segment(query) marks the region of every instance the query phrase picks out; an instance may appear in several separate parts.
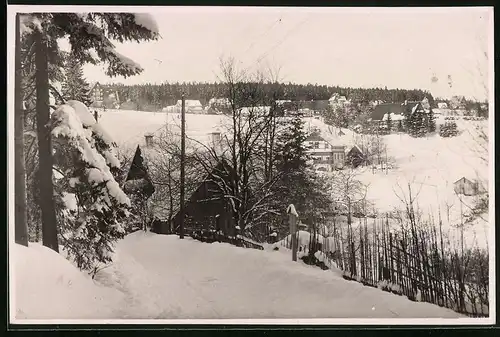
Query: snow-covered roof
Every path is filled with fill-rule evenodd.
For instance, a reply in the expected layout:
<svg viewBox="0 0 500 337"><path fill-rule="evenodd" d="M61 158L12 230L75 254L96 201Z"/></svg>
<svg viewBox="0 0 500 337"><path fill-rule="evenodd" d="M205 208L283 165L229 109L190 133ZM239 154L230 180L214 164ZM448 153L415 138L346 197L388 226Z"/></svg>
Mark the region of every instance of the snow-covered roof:
<svg viewBox="0 0 500 337"><path fill-rule="evenodd" d="M321 136L319 132L315 131L308 135L305 141L324 141L326 140L322 137Z"/></svg>
<svg viewBox="0 0 500 337"><path fill-rule="evenodd" d="M211 98L209 101L209 105L216 104L224 105L228 105L230 104L230 100L227 98Z"/></svg>
<svg viewBox="0 0 500 337"><path fill-rule="evenodd" d="M100 83L98 82L92 82L90 83L90 87L89 91L91 92L97 85L100 85Z"/></svg>
<svg viewBox="0 0 500 337"><path fill-rule="evenodd" d="M391 120L396 121L403 120L405 119L404 115L400 114L390 113ZM388 114L384 114L382 121L386 121L388 118Z"/></svg>
<svg viewBox="0 0 500 337"><path fill-rule="evenodd" d="M250 114L250 112L255 113L267 113L270 111L271 107L269 106L258 106L256 107L242 107L240 110L241 114L245 115L246 114Z"/></svg>
<svg viewBox="0 0 500 337"><path fill-rule="evenodd" d="M185 100L185 106L188 107L202 107L202 105L200 101L198 100ZM176 105L179 106L183 105L182 104L182 100L178 100Z"/></svg>

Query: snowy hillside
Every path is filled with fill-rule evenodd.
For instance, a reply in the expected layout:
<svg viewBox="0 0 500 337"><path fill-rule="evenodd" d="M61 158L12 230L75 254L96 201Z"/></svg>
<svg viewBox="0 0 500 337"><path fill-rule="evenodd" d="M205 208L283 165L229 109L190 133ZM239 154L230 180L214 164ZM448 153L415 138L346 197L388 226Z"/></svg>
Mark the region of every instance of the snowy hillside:
<svg viewBox="0 0 500 337"><path fill-rule="evenodd" d="M325 271L292 261L288 253L269 249L262 251L235 247L228 244L207 244L187 238L181 241L177 236L167 236L137 231L118 243L115 260L111 266L101 271L95 279L103 285L97 285L74 268L62 257L41 246L34 244L28 248L16 246L14 252L17 261L15 270L16 286L15 296L18 319L52 318L56 319L67 318L204 319L335 318L457 318L462 316L452 311L427 303L412 302L405 298L343 279L338 272L330 270Z"/></svg>
<svg viewBox="0 0 500 337"><path fill-rule="evenodd" d="M460 222L461 203L453 189L453 183L464 176L470 179L480 178L487 187L489 171L487 166L478 158L477 147L474 137L476 125L487 129L488 121L477 122L458 120L457 125L462 134L452 138L442 138L437 135L424 138L414 138L406 134L381 136L387 145L387 156L395 160L395 168L387 172L379 170L372 171L370 167L357 169L358 179L369 186L367 198L372 202L379 213L403 208L401 198L408 195L408 183L410 183L414 192L419 191L417 203L419 208L424 212L432 215L436 220L440 209L445 226L449 229ZM100 122L122 149L132 149L139 144L143 144L146 133L164 130L166 125L173 133L179 133L180 123L180 114L109 110L101 113ZM211 132L218 130L223 132L227 117L220 115L186 114L186 131L188 136L202 142L206 142ZM348 148L354 145L359 135L348 129L341 129L343 135L339 134L340 129L326 125L321 120L313 118L304 118L306 130L319 129L323 137L333 145L344 145ZM469 245L476 244L485 248L489 230L488 223L481 219L468 229L466 237ZM462 202L466 205L472 205L472 198L463 198ZM449 224L445 215L446 208L450 209L450 219ZM445 120L437 119L437 125L442 124ZM468 208L462 205L464 212ZM482 217L487 220L488 214Z"/></svg>

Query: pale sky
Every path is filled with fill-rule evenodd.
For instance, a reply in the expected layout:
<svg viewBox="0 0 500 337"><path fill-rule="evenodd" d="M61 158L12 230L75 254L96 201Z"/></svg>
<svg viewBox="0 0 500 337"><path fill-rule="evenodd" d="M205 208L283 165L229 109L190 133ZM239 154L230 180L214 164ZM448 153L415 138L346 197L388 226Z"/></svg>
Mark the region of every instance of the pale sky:
<svg viewBox="0 0 500 337"><path fill-rule="evenodd" d="M493 12L488 8L383 8L379 9L359 8L275 8L155 7L152 13L157 22L162 38L154 42L116 44L118 51L137 62L145 69L142 74L126 79L120 77L112 79L105 75L102 66L85 65L84 70L88 80L104 83L119 82L127 84L198 81L197 82L215 81L220 74L219 57L232 55L243 67L281 67L281 79L286 82L309 83L357 87L416 88L428 90L435 96L446 97L461 95L483 99L487 97L484 88L488 81L490 63L482 53L487 52L493 57L492 47L488 41L493 41ZM448 74L452 80L452 89L448 83ZM438 78L437 82L430 81L433 76Z"/></svg>

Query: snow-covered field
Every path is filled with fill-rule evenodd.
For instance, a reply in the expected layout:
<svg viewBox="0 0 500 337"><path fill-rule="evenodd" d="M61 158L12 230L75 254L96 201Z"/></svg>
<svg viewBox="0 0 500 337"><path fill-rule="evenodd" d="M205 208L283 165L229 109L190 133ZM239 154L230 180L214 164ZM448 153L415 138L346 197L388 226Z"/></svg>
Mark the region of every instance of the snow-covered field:
<svg viewBox="0 0 500 337"><path fill-rule="evenodd" d="M284 250L274 251L270 245L263 251L241 248L221 243L207 244L187 238L181 241L177 236L158 235L139 231L118 242L113 265L99 272L94 281L83 274L61 256L37 244L31 244L29 248L16 245L11 249L11 258L15 263L13 281L15 288L13 294L17 319L120 319L255 319L342 318L346 319L367 318L449 318L448 324L454 324L453 318L462 318L458 313L428 303L412 302L405 298L354 282L343 280L339 271L323 270L297 262L292 262L289 254Z"/></svg>
<svg viewBox="0 0 500 337"><path fill-rule="evenodd" d="M488 188L489 167L480 160L477 152L478 146L474 139L476 125L487 129L488 121L474 121L456 120L461 133L458 137L442 138L437 135L424 138L413 138L405 134L400 135L394 134L383 137L388 149L387 156L395 160L395 168L387 172L380 170L373 172L370 167L357 170L358 179L369 186L367 199L372 202L379 213L404 208L401 198L408 195L408 183L412 184L412 193L418 193L417 202L418 208L437 219L440 210L443 221L444 230L454 237L456 233L455 227L460 223L461 211L465 212L469 209L463 205L453 189L453 183L464 176L470 179L480 178ZM179 133L180 123L179 114L110 110L101 113L100 122L124 151L130 151L140 144L144 144L144 134L162 130L167 125L172 132ZM226 116L218 115L186 114L186 130L188 137L204 142L208 139L210 133L216 130L222 131ZM339 129L330 127L317 118L305 118L305 125L307 129L319 128L323 137L333 145L353 146L358 136L354 131L342 129L344 135L339 135ZM465 237L468 245L487 246L489 231L489 223L479 218L473 225L468 227ZM472 205L472 198L462 198L464 205ZM437 125L444 123L444 119L437 119ZM449 209L450 220L448 221L447 209ZM488 215L484 215L484 219L488 220Z"/></svg>

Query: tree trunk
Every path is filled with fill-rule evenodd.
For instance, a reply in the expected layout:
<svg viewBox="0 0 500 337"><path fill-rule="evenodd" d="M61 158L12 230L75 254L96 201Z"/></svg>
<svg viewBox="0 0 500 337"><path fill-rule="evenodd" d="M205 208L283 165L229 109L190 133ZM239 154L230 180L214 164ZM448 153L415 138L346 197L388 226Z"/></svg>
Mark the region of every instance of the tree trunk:
<svg viewBox="0 0 500 337"><path fill-rule="evenodd" d="M40 205L42 216L42 231L43 245L52 249L58 253L57 221L56 218L53 188L52 175L53 160L51 150L51 143L50 130L48 125L50 117L49 102L49 87L47 49L47 42L41 32L36 32L35 39L36 90L37 130L39 150L39 177Z"/></svg>
<svg viewBox="0 0 500 337"><path fill-rule="evenodd" d="M14 121L15 139L15 149L14 153L15 157L15 242L28 247L27 209L26 206L27 199L26 192L26 177L24 151L24 117L22 83L21 45L20 36L20 14L16 14L16 21L15 60L15 107L14 111L15 117Z"/></svg>

